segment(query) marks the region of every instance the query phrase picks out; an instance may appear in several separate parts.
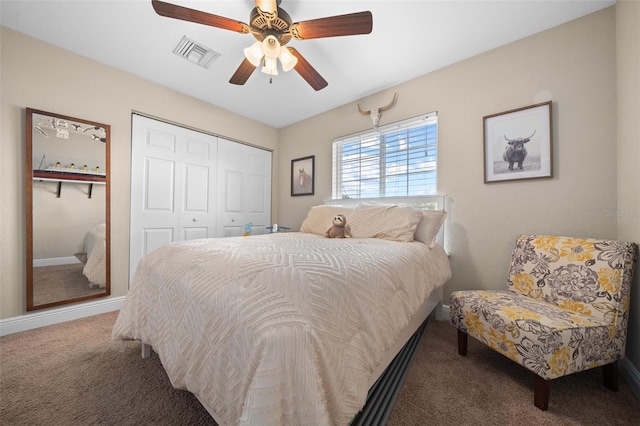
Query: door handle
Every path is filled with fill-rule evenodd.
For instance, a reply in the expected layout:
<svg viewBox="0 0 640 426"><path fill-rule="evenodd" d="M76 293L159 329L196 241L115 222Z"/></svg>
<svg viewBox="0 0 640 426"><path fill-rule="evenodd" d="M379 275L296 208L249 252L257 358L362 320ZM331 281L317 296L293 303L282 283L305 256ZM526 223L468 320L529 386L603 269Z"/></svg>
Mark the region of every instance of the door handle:
<svg viewBox="0 0 640 426"><path fill-rule="evenodd" d="M194 221L192 222L197 222L197 219L195 218L191 219Z"/></svg>

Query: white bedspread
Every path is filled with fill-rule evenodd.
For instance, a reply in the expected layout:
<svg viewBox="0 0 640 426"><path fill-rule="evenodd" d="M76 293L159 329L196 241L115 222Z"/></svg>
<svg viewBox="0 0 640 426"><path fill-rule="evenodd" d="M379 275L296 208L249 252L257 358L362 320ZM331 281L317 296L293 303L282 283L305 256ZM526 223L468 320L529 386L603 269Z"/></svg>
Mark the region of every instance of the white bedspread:
<svg viewBox="0 0 640 426"><path fill-rule="evenodd" d="M106 283L106 224L102 223L94 227L85 235L84 248L86 255L86 262L83 268L83 273L90 282L90 286L96 285L100 287L105 287Z"/></svg>
<svg viewBox="0 0 640 426"><path fill-rule="evenodd" d="M196 240L165 245L141 260L126 300L113 329L113 339L137 339L154 347L174 387L192 391L217 422L226 425L243 424L346 425L364 405L368 390L368 379L409 319L433 289L443 284L451 275L447 257L440 245L430 249L421 242L401 243L377 239L329 239L306 233L281 233L256 236Z"/></svg>

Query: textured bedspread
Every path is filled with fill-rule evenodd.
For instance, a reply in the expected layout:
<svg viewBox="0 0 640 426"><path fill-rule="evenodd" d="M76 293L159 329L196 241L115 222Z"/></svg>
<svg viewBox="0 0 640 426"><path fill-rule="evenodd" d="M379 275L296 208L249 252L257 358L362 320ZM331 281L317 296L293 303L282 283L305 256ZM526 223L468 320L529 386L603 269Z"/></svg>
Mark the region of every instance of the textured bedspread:
<svg viewBox="0 0 640 426"><path fill-rule="evenodd" d="M83 269L83 273L90 282L90 286L96 285L100 287L105 287L106 283L106 250L106 225L102 223L93 228L86 234L84 244L84 249L87 257L85 265Z"/></svg>
<svg viewBox="0 0 640 426"><path fill-rule="evenodd" d="M346 425L365 404L369 377L401 330L432 290L443 284L451 275L448 260L441 247L429 248L420 242L400 243L377 239L329 239L306 233L282 233L256 236L196 240L172 244L156 250L140 262L125 303L113 329L113 339L137 339L154 347L174 387L186 389L194 393L216 421L226 425L243 424L333 424Z"/></svg>

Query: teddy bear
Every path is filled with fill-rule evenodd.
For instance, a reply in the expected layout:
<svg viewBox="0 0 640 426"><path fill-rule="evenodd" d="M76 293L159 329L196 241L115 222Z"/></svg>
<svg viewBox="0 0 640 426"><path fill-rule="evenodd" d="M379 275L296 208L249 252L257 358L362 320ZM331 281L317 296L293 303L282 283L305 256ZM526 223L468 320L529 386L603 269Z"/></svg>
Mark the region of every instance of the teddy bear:
<svg viewBox="0 0 640 426"><path fill-rule="evenodd" d="M324 236L328 238L351 238L351 233L349 225L347 225L347 220L345 216L341 214L337 214L332 221L333 225L325 232Z"/></svg>

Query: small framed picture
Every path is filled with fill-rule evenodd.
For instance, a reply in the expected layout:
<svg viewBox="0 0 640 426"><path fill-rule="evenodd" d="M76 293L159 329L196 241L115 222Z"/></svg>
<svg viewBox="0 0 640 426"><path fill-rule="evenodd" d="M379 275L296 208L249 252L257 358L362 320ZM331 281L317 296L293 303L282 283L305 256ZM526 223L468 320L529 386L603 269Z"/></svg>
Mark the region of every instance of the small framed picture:
<svg viewBox="0 0 640 426"><path fill-rule="evenodd" d="M517 180L547 178L553 177L552 146L552 101L547 102L490 115L483 117L484 141L484 182L488 183Z"/></svg>
<svg viewBox="0 0 640 426"><path fill-rule="evenodd" d="M310 156L306 157L291 160L291 196L310 195L314 195L314 164L315 156Z"/></svg>

